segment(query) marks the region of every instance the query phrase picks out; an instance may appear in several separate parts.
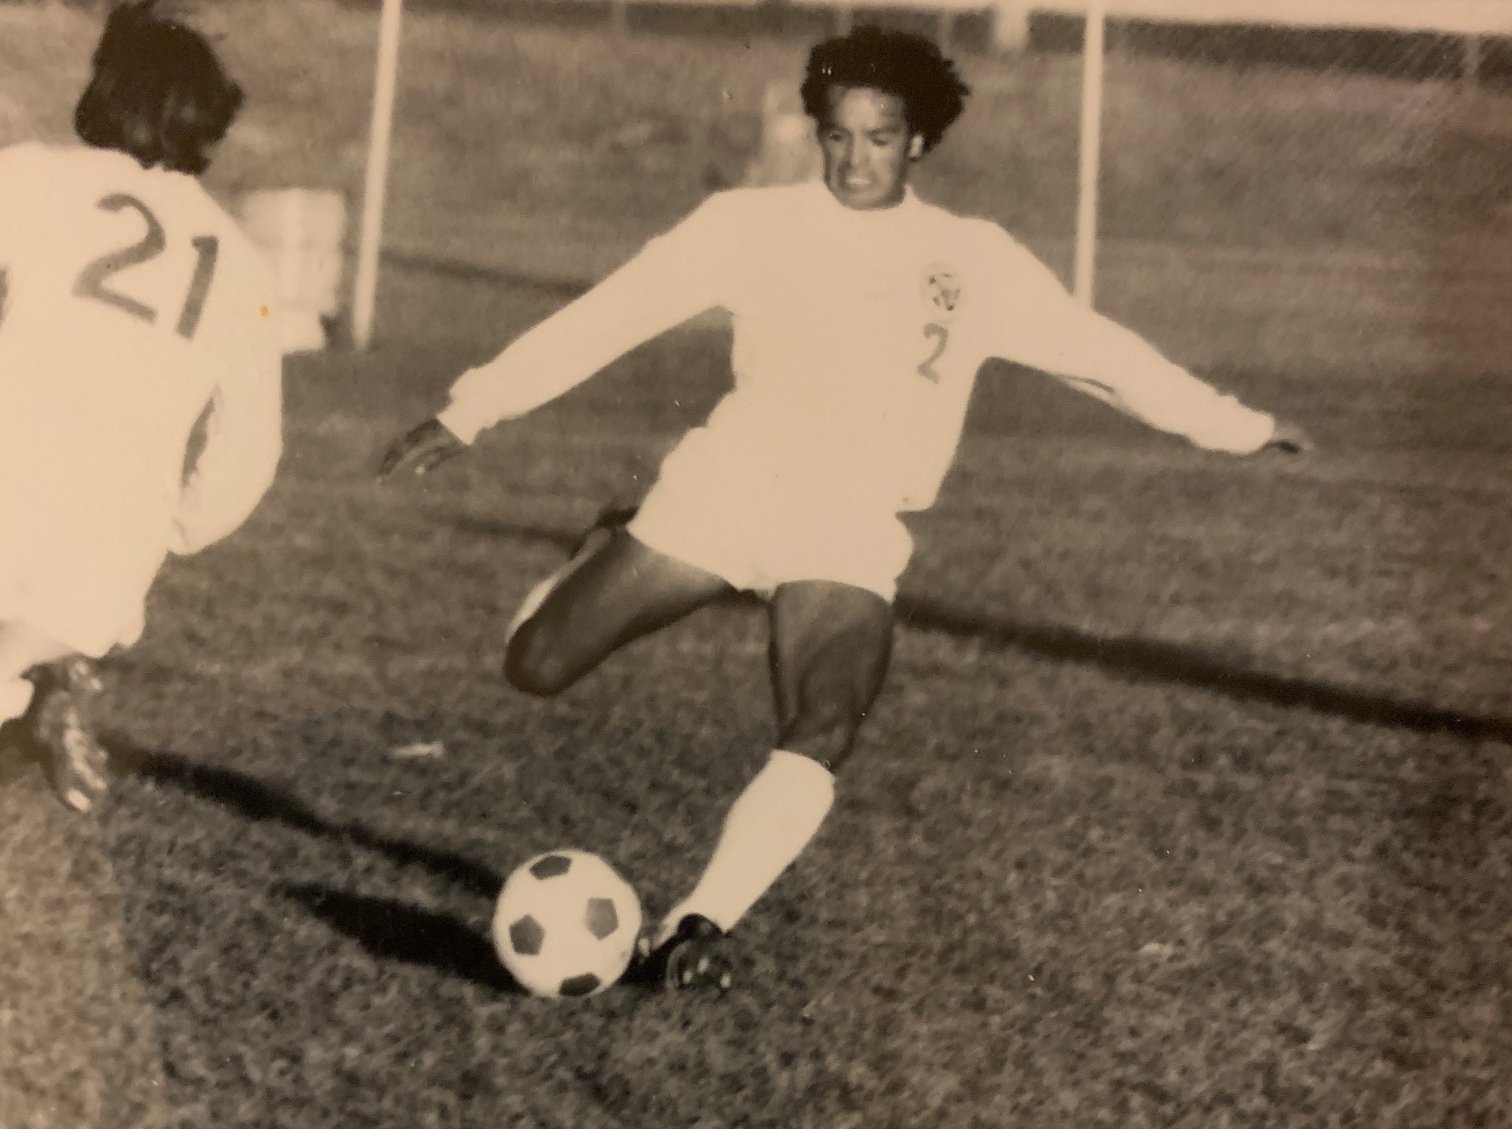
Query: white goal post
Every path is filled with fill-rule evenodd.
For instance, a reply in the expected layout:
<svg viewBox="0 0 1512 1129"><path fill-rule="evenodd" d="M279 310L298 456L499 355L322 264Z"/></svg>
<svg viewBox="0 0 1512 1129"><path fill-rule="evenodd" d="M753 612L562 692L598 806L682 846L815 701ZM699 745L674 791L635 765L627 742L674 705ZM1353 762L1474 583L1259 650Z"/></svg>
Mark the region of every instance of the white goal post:
<svg viewBox="0 0 1512 1129"><path fill-rule="evenodd" d="M1084 16L1094 7L1104 7L1110 17L1174 23L1203 24L1243 24L1316 29L1365 29L1469 35L1512 35L1512 5L1503 0L1105 0L1033 0L1028 6L1035 11Z"/></svg>
<svg viewBox="0 0 1512 1129"><path fill-rule="evenodd" d="M352 307L352 340L358 350L364 350L370 345L375 307L394 102L396 93L399 45L402 15L402 0L383 0L380 18L374 97L363 196L363 203Z"/></svg>

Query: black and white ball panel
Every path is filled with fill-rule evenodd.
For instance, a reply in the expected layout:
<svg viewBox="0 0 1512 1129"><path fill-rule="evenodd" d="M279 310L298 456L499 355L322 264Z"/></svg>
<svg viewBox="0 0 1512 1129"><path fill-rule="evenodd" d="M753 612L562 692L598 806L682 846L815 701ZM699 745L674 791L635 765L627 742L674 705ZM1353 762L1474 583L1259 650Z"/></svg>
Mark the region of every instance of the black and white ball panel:
<svg viewBox="0 0 1512 1129"><path fill-rule="evenodd" d="M545 929L534 917L527 915L510 924L508 932L511 948L520 955L535 956L541 952L545 938Z"/></svg>

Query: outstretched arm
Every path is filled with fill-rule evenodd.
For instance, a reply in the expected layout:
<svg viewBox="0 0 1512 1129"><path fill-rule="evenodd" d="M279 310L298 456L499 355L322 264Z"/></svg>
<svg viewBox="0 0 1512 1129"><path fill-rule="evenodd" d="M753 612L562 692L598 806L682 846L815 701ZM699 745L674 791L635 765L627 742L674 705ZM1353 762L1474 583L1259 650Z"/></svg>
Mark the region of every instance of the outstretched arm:
<svg viewBox="0 0 1512 1129"><path fill-rule="evenodd" d="M463 374L451 390L449 405L436 418L463 443L470 444L480 431L505 419L518 417L569 391L631 349L690 318L723 302L722 278L729 262L724 247L731 232L725 208L717 197L706 202L678 226L649 242L636 256L588 292L518 338L495 359Z"/></svg>
<svg viewBox="0 0 1512 1129"><path fill-rule="evenodd" d="M1250 408L1168 360L1140 336L1075 300L1051 271L1024 249L1005 237L1003 254L1004 322L999 335L999 355L1041 370L1139 420L1164 431L1184 436L1201 448L1245 455L1270 447L1294 452L1310 449L1312 441L1296 426L1279 423L1272 415Z"/></svg>

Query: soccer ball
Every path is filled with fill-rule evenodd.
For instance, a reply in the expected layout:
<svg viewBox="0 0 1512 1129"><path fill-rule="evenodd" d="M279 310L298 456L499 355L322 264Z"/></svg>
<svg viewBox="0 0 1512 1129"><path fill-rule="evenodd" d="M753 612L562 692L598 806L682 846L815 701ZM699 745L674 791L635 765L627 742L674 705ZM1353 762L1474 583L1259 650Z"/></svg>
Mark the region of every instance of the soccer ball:
<svg viewBox="0 0 1512 1129"><path fill-rule="evenodd" d="M534 995L551 998L592 996L615 983L628 967L642 922L641 902L632 887L601 857L583 850L563 849L540 854L520 865L508 878L498 898L492 924L493 944L503 964L519 983Z"/></svg>

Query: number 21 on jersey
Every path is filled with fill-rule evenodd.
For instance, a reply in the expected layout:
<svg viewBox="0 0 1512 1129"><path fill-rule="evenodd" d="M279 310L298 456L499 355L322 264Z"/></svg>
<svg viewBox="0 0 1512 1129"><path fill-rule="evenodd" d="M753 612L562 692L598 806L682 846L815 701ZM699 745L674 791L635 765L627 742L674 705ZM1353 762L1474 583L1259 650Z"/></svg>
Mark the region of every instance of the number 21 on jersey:
<svg viewBox="0 0 1512 1129"><path fill-rule="evenodd" d="M102 198L96 206L107 212L134 211L142 218L146 231L138 241L106 252L87 263L76 279L72 292L76 297L109 305L149 324L155 324L159 311L113 288L113 277L152 260L162 254L168 246L165 230L153 211L140 200L127 194L115 193ZM216 236L198 236L190 241L197 254L195 269L187 284L187 291L174 331L187 340L192 339L198 327L213 279L219 250Z"/></svg>

